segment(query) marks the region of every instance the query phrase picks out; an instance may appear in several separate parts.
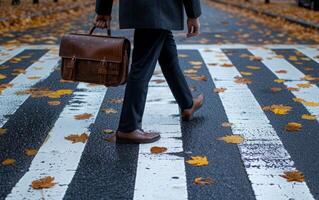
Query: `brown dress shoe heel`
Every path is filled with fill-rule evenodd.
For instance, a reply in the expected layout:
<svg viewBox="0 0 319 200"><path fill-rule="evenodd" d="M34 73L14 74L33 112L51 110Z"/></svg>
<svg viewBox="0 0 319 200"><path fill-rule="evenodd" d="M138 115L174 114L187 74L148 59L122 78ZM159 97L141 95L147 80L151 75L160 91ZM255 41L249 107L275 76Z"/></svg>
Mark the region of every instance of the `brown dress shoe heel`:
<svg viewBox="0 0 319 200"><path fill-rule="evenodd" d="M192 119L194 113L203 105L204 101L204 96L205 95L201 94L195 98L193 98L193 105L192 107L188 109L184 109L181 113L182 120L184 121L188 121Z"/></svg>
<svg viewBox="0 0 319 200"><path fill-rule="evenodd" d="M146 132L139 129L137 129L131 132L125 132L117 131L116 134L116 142L121 143L132 143L136 144L147 143L151 143L156 141L160 139L160 134L156 132Z"/></svg>

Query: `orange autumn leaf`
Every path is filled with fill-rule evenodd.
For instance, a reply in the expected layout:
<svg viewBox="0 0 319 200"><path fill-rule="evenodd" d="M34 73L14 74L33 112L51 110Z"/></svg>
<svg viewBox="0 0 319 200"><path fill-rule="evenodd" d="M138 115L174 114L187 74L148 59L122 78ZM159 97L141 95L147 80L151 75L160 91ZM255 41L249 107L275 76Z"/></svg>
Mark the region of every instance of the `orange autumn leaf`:
<svg viewBox="0 0 319 200"><path fill-rule="evenodd" d="M206 81L207 79L208 78L204 75L199 75L201 76L188 76L190 79L198 81Z"/></svg>
<svg viewBox="0 0 319 200"><path fill-rule="evenodd" d="M214 88L213 92L214 91L216 93L221 93L226 91L227 89L222 87L220 88Z"/></svg>
<svg viewBox="0 0 319 200"><path fill-rule="evenodd" d="M0 80L3 79L7 78L6 75L2 74L0 74Z"/></svg>
<svg viewBox="0 0 319 200"><path fill-rule="evenodd" d="M192 65L201 65L204 64L200 61L190 61L188 62Z"/></svg>
<svg viewBox="0 0 319 200"><path fill-rule="evenodd" d="M262 57L258 56L250 56L250 60L258 61L262 61L264 59Z"/></svg>
<svg viewBox="0 0 319 200"><path fill-rule="evenodd" d="M2 161L2 165L8 166L9 165L13 165L16 161L17 160L13 159L7 158L9 159L6 159Z"/></svg>
<svg viewBox="0 0 319 200"><path fill-rule="evenodd" d="M234 77L235 79L235 81L234 79L235 83L242 84L250 84L253 82L249 79L238 76Z"/></svg>
<svg viewBox="0 0 319 200"><path fill-rule="evenodd" d="M275 71L276 73L283 74L287 73L287 70L279 70Z"/></svg>
<svg viewBox="0 0 319 200"><path fill-rule="evenodd" d="M198 177L194 179L194 183L198 185L209 185L213 183L214 182L212 178L209 177L207 178Z"/></svg>
<svg viewBox="0 0 319 200"><path fill-rule="evenodd" d="M309 83L304 83L306 84L299 83L301 84L297 84L298 87L303 88L309 88L313 86L313 85Z"/></svg>
<svg viewBox="0 0 319 200"><path fill-rule="evenodd" d="M206 156L191 156L191 159L186 161L188 164L195 166L207 166L208 164L208 160Z"/></svg>
<svg viewBox="0 0 319 200"><path fill-rule="evenodd" d="M304 177L303 173L297 170L293 170L295 171L285 171L283 175L279 175L284 178L289 182L302 182L304 181Z"/></svg>
<svg viewBox="0 0 319 200"><path fill-rule="evenodd" d="M299 91L299 88L291 87L287 87L287 90L290 91Z"/></svg>
<svg viewBox="0 0 319 200"><path fill-rule="evenodd" d="M302 127L302 124L294 122L290 122L285 126L285 130L291 132L299 131Z"/></svg>
<svg viewBox="0 0 319 200"><path fill-rule="evenodd" d="M37 150L35 149L26 149L25 152L26 155L29 156L33 156L37 154Z"/></svg>
<svg viewBox="0 0 319 200"><path fill-rule="evenodd" d="M54 177L50 176L45 176L47 177L44 177L40 179L32 181L32 184L31 185L33 189L38 189L49 188L53 187L56 183L52 182L54 181Z"/></svg>
<svg viewBox="0 0 319 200"><path fill-rule="evenodd" d="M48 104L52 106L60 105L62 103L59 101L49 101Z"/></svg>
<svg viewBox="0 0 319 200"><path fill-rule="evenodd" d="M283 79L275 79L274 82L279 83L284 83L286 81Z"/></svg>
<svg viewBox="0 0 319 200"><path fill-rule="evenodd" d="M270 88L272 92L278 92L282 91L282 88L278 87L273 87L271 88Z"/></svg>
<svg viewBox="0 0 319 200"><path fill-rule="evenodd" d="M234 67L234 65L230 63L224 63L220 66L222 67L229 68L230 67Z"/></svg>
<svg viewBox="0 0 319 200"><path fill-rule="evenodd" d="M289 106L285 106L281 104L279 105L275 105L267 106L263 107L263 110L268 111L270 111L274 113L274 114L281 115L285 115L289 113L292 109L293 108Z"/></svg>
<svg viewBox="0 0 319 200"><path fill-rule="evenodd" d="M150 151L152 154L158 154L163 153L167 151L167 148L165 147L161 147L155 146L151 148Z"/></svg>
<svg viewBox="0 0 319 200"><path fill-rule="evenodd" d="M74 116L75 119L78 120L82 120L91 118L93 115L88 113L82 113L84 114L79 114Z"/></svg>
<svg viewBox="0 0 319 200"><path fill-rule="evenodd" d="M304 114L303 114L301 118L307 120L316 120L317 118L317 116L316 115Z"/></svg>
<svg viewBox="0 0 319 200"><path fill-rule="evenodd" d="M85 133L80 134L82 135L74 134L72 134L68 136L64 137L67 141L68 140L72 141L72 143L75 143L80 142L85 143L87 141L88 137L89 136Z"/></svg>

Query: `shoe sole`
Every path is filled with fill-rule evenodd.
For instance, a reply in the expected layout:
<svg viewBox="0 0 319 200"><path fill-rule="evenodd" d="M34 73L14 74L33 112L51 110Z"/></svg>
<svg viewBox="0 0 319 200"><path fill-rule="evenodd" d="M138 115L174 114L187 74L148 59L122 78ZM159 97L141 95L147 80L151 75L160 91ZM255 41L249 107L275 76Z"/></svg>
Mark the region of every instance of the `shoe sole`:
<svg viewBox="0 0 319 200"><path fill-rule="evenodd" d="M204 103L204 98L202 102L196 110L195 110L191 116L192 117L186 118L188 117L182 117L182 120L185 121L189 121L193 119L193 115L202 107Z"/></svg>
<svg viewBox="0 0 319 200"><path fill-rule="evenodd" d="M138 140L134 139L134 140L129 139L125 139L117 137L116 138L116 143L123 144L143 144L152 143L159 140L161 138L160 134L158 137L153 138L149 140Z"/></svg>

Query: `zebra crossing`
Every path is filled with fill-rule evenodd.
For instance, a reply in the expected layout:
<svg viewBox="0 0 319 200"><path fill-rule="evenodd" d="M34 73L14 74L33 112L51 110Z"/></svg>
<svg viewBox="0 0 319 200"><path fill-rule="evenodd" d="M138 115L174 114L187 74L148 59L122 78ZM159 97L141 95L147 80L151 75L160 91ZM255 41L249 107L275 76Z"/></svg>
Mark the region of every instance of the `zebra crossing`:
<svg viewBox="0 0 319 200"><path fill-rule="evenodd" d="M249 181L255 199L261 200L276 199L294 199L309 200L318 198L319 189L313 187L313 183L308 184L307 177L305 182L288 182L280 176L286 171L298 169L292 155L286 148L284 142L263 110L254 93L248 85L234 83L234 76L242 77L240 71L224 50L245 49L253 55L263 59L259 62L279 79L288 80L282 83L288 87L295 87L299 83L307 84L311 82L301 79L307 76L283 58L276 56L272 49L292 49L297 50L316 62L318 67L319 46L295 45L275 45L251 46L240 44L232 45L178 45L179 51L187 52L196 51L203 61L202 67L208 70L207 76L217 88L228 88L225 92L218 93L218 97L221 101L227 119L234 124L231 128L232 134L241 134L245 139L244 143L238 144L239 156L243 163L243 168ZM72 199L67 193L72 189L71 184L81 162L87 143L79 143L71 144L63 138L67 135L86 132L89 136L91 132L89 127L97 121L97 116L105 99L105 94L112 92L110 88L99 86L92 87L84 83L74 83L75 91L67 104L54 122L54 126L48 130L47 137L28 166L23 167L27 169L18 180L12 184L10 191L0 191L0 197L4 199ZM158 66L149 87L143 122L143 129L160 131L162 138L156 143L140 145L137 152L136 171L132 171L134 178L132 199L194 199L192 184L187 177L195 175L189 173L188 167L185 161L193 152L185 152L185 140L182 123L179 118L179 109L172 95ZM4 89L0 95L0 129L4 126L27 99L31 98L30 94L16 96L16 92L29 89L48 78L59 65L58 47L53 45L29 45L10 49L0 48L0 65L27 49L48 49L47 53L26 69L25 73L20 74L9 82L14 86ZM319 91L317 85L313 84L311 88L302 88L298 91L290 91L294 97L303 99L308 102L319 102ZM57 183L52 189L34 190L30 187L31 181L44 176L54 176ZM313 129L318 129L319 115L319 107L303 105L310 114L317 116L316 125ZM169 149L163 154L155 155L150 153L150 148L154 146L161 146ZM91 113L92 117L87 120L74 120L74 114ZM216 199L210 196L202 196L202 199ZM115 188L105 188L110 194ZM286 70L288 73L277 73L278 70ZM109 199L116 199L110 195L102 198ZM36 75L40 79L27 79ZM121 181L113 180L120 185ZM2 169L10 166L1 166ZM235 67L222 67L226 65ZM0 138L5 140L5 135ZM208 168L203 170L212 170Z"/></svg>

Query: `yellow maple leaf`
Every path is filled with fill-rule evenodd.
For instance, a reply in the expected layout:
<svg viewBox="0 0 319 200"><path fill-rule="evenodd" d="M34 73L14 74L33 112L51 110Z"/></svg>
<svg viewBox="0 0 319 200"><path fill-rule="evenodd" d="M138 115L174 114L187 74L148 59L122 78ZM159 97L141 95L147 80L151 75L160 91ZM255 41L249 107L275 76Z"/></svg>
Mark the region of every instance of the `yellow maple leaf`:
<svg viewBox="0 0 319 200"><path fill-rule="evenodd" d="M283 79L275 79L274 82L279 83L284 83L286 81Z"/></svg>
<svg viewBox="0 0 319 200"><path fill-rule="evenodd" d="M301 83L296 85L301 88L309 88L313 86L313 85L309 83L305 83L303 84Z"/></svg>
<svg viewBox="0 0 319 200"><path fill-rule="evenodd" d="M245 76L251 76L253 74L250 72L241 71L240 73Z"/></svg>
<svg viewBox="0 0 319 200"><path fill-rule="evenodd" d="M315 120L318 118L314 115L306 114L303 114L301 118L307 120Z"/></svg>
<svg viewBox="0 0 319 200"><path fill-rule="evenodd" d="M207 166L208 164L208 160L206 156L191 156L191 159L186 161L188 164L195 166Z"/></svg>
<svg viewBox="0 0 319 200"><path fill-rule="evenodd" d="M244 140L244 138L240 135L228 135L221 137L217 138L217 140L221 140L227 143L234 144L239 144L243 142Z"/></svg>
<svg viewBox="0 0 319 200"><path fill-rule="evenodd" d="M4 79L7 78L6 75L0 74L0 79Z"/></svg>
<svg viewBox="0 0 319 200"><path fill-rule="evenodd" d="M80 142L85 143L87 141L88 137L89 136L85 133L80 134L82 135L74 134L72 134L68 136L65 137L66 140L69 140L73 142L71 143L75 143Z"/></svg>
<svg viewBox="0 0 319 200"><path fill-rule="evenodd" d="M269 111L268 110L274 113L274 114L281 115L285 115L289 113L292 109L293 108L289 106L285 106L281 104L279 105L274 105L263 107L263 110Z"/></svg>
<svg viewBox="0 0 319 200"><path fill-rule="evenodd" d="M12 165L17 161L15 159L11 159L9 158L4 160L3 159L2 164L6 166L8 165Z"/></svg>
<svg viewBox="0 0 319 200"><path fill-rule="evenodd" d="M302 103L306 106L314 107L318 107L319 106L319 102L318 102L305 101Z"/></svg>
<svg viewBox="0 0 319 200"><path fill-rule="evenodd" d="M297 170L293 170L295 171L285 171L283 175L279 175L284 178L289 182L302 182L304 181L304 177L303 173Z"/></svg>
<svg viewBox="0 0 319 200"><path fill-rule="evenodd" d="M68 95L72 94L73 91L69 89L60 89L58 90L49 92L47 95L49 98L59 98L64 95Z"/></svg>
<svg viewBox="0 0 319 200"><path fill-rule="evenodd" d="M54 177L50 176L45 176L47 177L44 177L40 179L32 181L31 185L33 189L38 189L49 188L53 187L56 183L52 182L54 181Z"/></svg>

